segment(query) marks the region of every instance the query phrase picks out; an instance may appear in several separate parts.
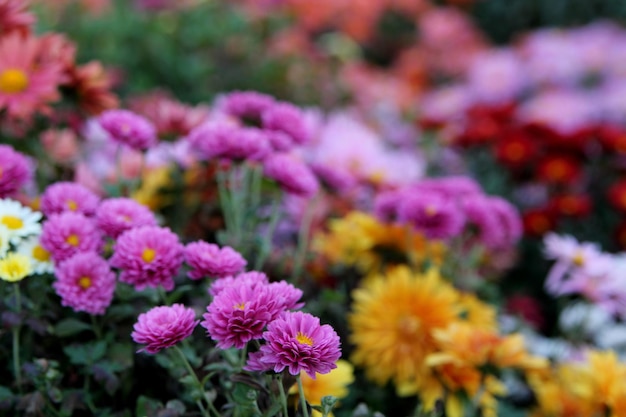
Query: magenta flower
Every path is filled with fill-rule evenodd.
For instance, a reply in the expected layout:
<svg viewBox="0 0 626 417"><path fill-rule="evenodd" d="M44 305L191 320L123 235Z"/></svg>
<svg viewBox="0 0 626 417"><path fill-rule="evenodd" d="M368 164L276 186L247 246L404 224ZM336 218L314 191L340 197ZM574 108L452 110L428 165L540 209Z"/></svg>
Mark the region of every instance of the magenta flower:
<svg viewBox="0 0 626 417"><path fill-rule="evenodd" d="M398 207L405 197L401 189L382 192L375 197L374 204L374 214L380 221L387 222L391 222L395 221L398 215Z"/></svg>
<svg viewBox="0 0 626 417"><path fill-rule="evenodd" d="M191 268L187 275L192 279L197 280L206 277L220 278L236 274L240 272L245 268L247 261L236 251L230 247L226 246L221 248L215 244L211 244L201 241L186 244L185 251L185 261Z"/></svg>
<svg viewBox="0 0 626 417"><path fill-rule="evenodd" d="M316 373L325 374L336 368L335 362L341 357L340 342L339 336L330 325L320 325L320 319L304 312L286 312L279 318L270 323L263 337L266 343L260 347L259 351L251 354L245 369L253 371L261 371L272 370L277 373L282 372L286 367L291 375L299 375L302 370L312 378L316 378Z"/></svg>
<svg viewBox="0 0 626 417"><path fill-rule="evenodd" d="M488 248L493 249L504 246L507 242L506 241L505 231L498 217L493 210L490 198L479 195L465 198L462 202L463 211L465 215L467 223L471 228L480 242Z"/></svg>
<svg viewBox="0 0 626 417"><path fill-rule="evenodd" d="M498 220L504 235L503 246L512 246L517 243L522 236L523 230L521 216L518 210L511 203L504 199L499 197L490 197L489 199L491 207L495 216Z"/></svg>
<svg viewBox="0 0 626 417"><path fill-rule="evenodd" d="M295 144L301 145L307 142L310 137L310 133L306 125L304 117L300 109L293 105L288 103L278 103L264 110L262 117L262 127L267 130L279 132L287 134Z"/></svg>
<svg viewBox="0 0 626 417"><path fill-rule="evenodd" d="M79 252L99 252L103 243L101 234L97 228L94 221L80 213L68 211L63 213L51 215L44 223L40 240L42 245L50 254L54 262L58 263L67 259Z"/></svg>
<svg viewBox="0 0 626 417"><path fill-rule="evenodd" d="M242 273L236 276L230 276L214 280L209 289L209 293L212 297L216 297L222 290L234 284L235 282L240 283L245 282L247 286L261 286L269 284L269 281L267 277L264 273L256 271L251 271Z"/></svg>
<svg viewBox="0 0 626 417"><path fill-rule="evenodd" d="M100 202L100 198L89 189L80 184L71 182L57 182L47 187L41 198L41 211L47 216L64 212L69 211L80 213L86 216L92 216L96 211Z"/></svg>
<svg viewBox="0 0 626 417"><path fill-rule="evenodd" d="M144 226L129 230L120 235L114 247L114 253L110 260L111 266L121 269L120 281L133 285L138 290L142 290L147 287L157 287L161 285L166 290L172 290L174 286L173 278L179 270L184 260L184 247L179 241L178 236L169 229L155 226Z"/></svg>
<svg viewBox="0 0 626 417"><path fill-rule="evenodd" d="M114 294L116 281L115 275L111 270L107 261L95 252L82 252L74 255L61 263L55 270L56 280L53 284L55 291L61 298L62 305L70 307L76 311L83 311L95 315L103 314L111 302Z"/></svg>
<svg viewBox="0 0 626 417"><path fill-rule="evenodd" d="M132 199L121 197L119 198L112 198L104 200L100 205L96 213L96 221L100 229L107 235L116 239L124 232L131 229L143 226L157 226L157 221L153 212L145 206Z"/></svg>
<svg viewBox="0 0 626 417"><path fill-rule="evenodd" d="M124 144L136 150L141 151L145 150L155 145L157 141L156 129L153 124L143 117L127 110L116 109L106 111L99 116L98 120L100 125L110 136L115 141L119 143Z"/></svg>
<svg viewBox="0 0 626 417"><path fill-rule="evenodd" d="M235 91L223 97L220 106L225 113L237 117L246 122L256 125L260 124L262 112L274 105L275 101L274 98L268 95L253 91Z"/></svg>
<svg viewBox="0 0 626 417"><path fill-rule="evenodd" d="M295 157L285 153L277 153L271 155L264 160L264 175L274 180L287 192L304 197L311 197L317 193L319 189L319 183L316 177L308 166L300 160Z"/></svg>
<svg viewBox="0 0 626 417"><path fill-rule="evenodd" d="M446 239L458 235L462 230L466 220L456 204L448 198L442 196L437 193L427 193L425 192L420 194L406 195L398 207L398 221L411 224L418 231L424 234L426 237L434 239Z"/></svg>
<svg viewBox="0 0 626 417"><path fill-rule="evenodd" d="M193 129L187 137L191 148L197 152L199 156L207 160L215 158L224 158L238 161L247 159L258 160L264 158L271 150L267 136L262 130L255 128L244 128L226 123L207 123Z"/></svg>
<svg viewBox="0 0 626 417"><path fill-rule="evenodd" d="M33 174L31 164L26 156L16 151L10 145L0 145L0 198L12 196L24 185L31 179Z"/></svg>
<svg viewBox="0 0 626 417"><path fill-rule="evenodd" d="M187 308L181 304L175 304L171 306L157 306L145 313L140 314L137 321L134 325L134 330L131 335L132 339L139 344L145 344L146 346L137 352L145 351L151 354L157 353L161 350L173 346L191 335L198 322L195 318L195 313L193 309Z"/></svg>

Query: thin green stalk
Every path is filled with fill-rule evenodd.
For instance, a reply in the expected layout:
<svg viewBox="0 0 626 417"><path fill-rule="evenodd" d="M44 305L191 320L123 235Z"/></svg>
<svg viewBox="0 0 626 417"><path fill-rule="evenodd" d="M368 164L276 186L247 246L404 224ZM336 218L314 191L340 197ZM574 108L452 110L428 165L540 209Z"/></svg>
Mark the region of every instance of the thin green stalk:
<svg viewBox="0 0 626 417"><path fill-rule="evenodd" d="M93 329L95 335L98 340L101 340L103 337L100 325L95 315L90 315Z"/></svg>
<svg viewBox="0 0 626 417"><path fill-rule="evenodd" d="M90 378L88 374L86 374L84 383L83 388L84 398L87 405L90 411L94 414L96 413L97 409L94 404L92 400L91 396L89 392L90 390Z"/></svg>
<svg viewBox="0 0 626 417"><path fill-rule="evenodd" d="M215 408L212 403L207 400L204 393L204 386L199 380L195 372L188 361L184 353L178 346L174 346L174 348L177 352L182 360L183 363L189 373L192 377L195 383L202 394L202 399L207 402L208 407L208 411L203 405L201 400L196 401L196 403L205 417L211 417L211 412L217 417L221 415Z"/></svg>
<svg viewBox="0 0 626 417"><path fill-rule="evenodd" d="M158 294L165 306L169 304L169 300L166 293L165 292L164 288L162 286L158 286L157 289Z"/></svg>
<svg viewBox="0 0 626 417"><path fill-rule="evenodd" d="M19 282L14 284L16 312L18 316L18 323L12 330L12 334L13 364L15 377L19 392L22 393L22 380L20 360L20 343L21 317L19 317L21 313L21 299L19 286Z"/></svg>
<svg viewBox="0 0 626 417"><path fill-rule="evenodd" d="M313 218L314 216L316 204L315 198L306 208L305 212L299 232L297 249L296 250L295 258L291 276L291 282L293 283L301 273L305 260L308 247L309 235Z"/></svg>
<svg viewBox="0 0 626 417"><path fill-rule="evenodd" d="M274 199L272 206L272 210L268 227L263 238L261 243L261 247L258 255L255 261L255 270L261 270L265 261L271 250L273 235L281 213L279 201L278 199Z"/></svg>
<svg viewBox="0 0 626 417"><path fill-rule="evenodd" d="M232 198L230 190L227 184L227 180L225 174L220 170L218 170L217 175L217 181L219 196L220 206L224 220L225 226L229 238L230 240L235 226L233 218L232 203Z"/></svg>
<svg viewBox="0 0 626 417"><path fill-rule="evenodd" d="M302 381L299 374L296 377L297 381L300 400L302 410L303 414L304 417L309 417L306 399L305 398L303 386Z"/></svg>
<svg viewBox="0 0 626 417"><path fill-rule="evenodd" d="M288 417L287 397L284 389L283 382L282 374L279 374L278 378L278 382L280 398L281 403L283 407L283 411L284 417Z"/></svg>

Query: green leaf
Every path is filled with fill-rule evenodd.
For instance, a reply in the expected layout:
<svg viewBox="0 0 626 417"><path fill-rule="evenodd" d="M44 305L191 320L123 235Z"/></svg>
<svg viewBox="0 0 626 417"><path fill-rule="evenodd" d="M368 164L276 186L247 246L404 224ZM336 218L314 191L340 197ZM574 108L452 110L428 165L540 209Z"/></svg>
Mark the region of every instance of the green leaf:
<svg viewBox="0 0 626 417"><path fill-rule="evenodd" d="M14 396L14 395L10 389L6 387L2 386L0 386L0 402L11 400Z"/></svg>
<svg viewBox="0 0 626 417"><path fill-rule="evenodd" d="M106 352L106 341L98 341L98 342L81 345L77 344L64 347L63 350L69 358L71 363L77 365L84 365L94 363L103 357Z"/></svg>
<svg viewBox="0 0 626 417"><path fill-rule="evenodd" d="M144 396L140 396L137 401L135 415L138 417L148 417L155 416L157 411L163 407L161 402L155 399Z"/></svg>
<svg viewBox="0 0 626 417"><path fill-rule="evenodd" d="M74 335L86 330L91 330L91 325L83 322L79 320L72 318L68 318L63 320L62 320L55 326L54 331L55 334L60 337L66 337Z"/></svg>

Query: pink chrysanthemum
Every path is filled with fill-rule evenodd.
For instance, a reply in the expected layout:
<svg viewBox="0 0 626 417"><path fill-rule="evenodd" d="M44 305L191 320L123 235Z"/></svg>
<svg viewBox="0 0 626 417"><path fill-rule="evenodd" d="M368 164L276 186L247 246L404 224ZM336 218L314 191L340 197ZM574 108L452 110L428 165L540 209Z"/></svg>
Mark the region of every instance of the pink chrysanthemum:
<svg viewBox="0 0 626 417"><path fill-rule="evenodd" d="M13 33L0 38L0 110L5 110L8 116L20 119L28 119L34 112L46 110L48 104L58 100L60 96L56 88L62 80L63 63L40 59L42 52L40 40L32 36L23 36L18 33Z"/></svg>
<svg viewBox="0 0 626 417"><path fill-rule="evenodd" d="M303 115L300 109L295 106L288 103L278 103L264 110L262 117L262 127L267 130L286 134L292 140L294 144L302 145L308 141L310 137L310 133L308 129ZM277 149L281 151L286 149Z"/></svg>
<svg viewBox="0 0 626 417"><path fill-rule="evenodd" d="M220 106L225 113L239 118L245 122L255 125L259 125L262 113L267 109L274 105L275 101L274 98L268 95L253 91L235 91L223 97Z"/></svg>
<svg viewBox="0 0 626 417"><path fill-rule="evenodd" d="M102 202L96 212L96 221L99 228L107 235L116 239L124 232L131 229L143 226L157 226L157 221L153 212L145 206L132 199L122 197L107 199Z"/></svg>
<svg viewBox="0 0 626 417"><path fill-rule="evenodd" d="M375 197L374 204L374 213L378 219L384 222L392 222L396 220L397 216L398 207L404 196L402 190L392 190L388 191L382 192Z"/></svg>
<svg viewBox="0 0 626 417"><path fill-rule="evenodd" d="M31 166L26 156L16 151L10 145L0 145L0 198L5 198L13 195L25 184L31 179L33 174Z"/></svg>
<svg viewBox="0 0 626 417"><path fill-rule="evenodd" d="M95 315L103 314L111 302L114 294L116 281L115 275L111 270L107 261L95 252L82 252L74 255L61 263L55 270L56 280L53 284L55 291L61 298L62 305L70 307L76 311L83 311Z"/></svg>
<svg viewBox="0 0 626 417"><path fill-rule="evenodd" d="M478 195L478 196L469 197L465 198L462 202L463 211L465 215L468 227L470 226L478 239L482 244L491 249L495 249L503 246L507 243L504 229L497 215L495 214L491 204L492 199L487 197Z"/></svg>
<svg viewBox="0 0 626 417"><path fill-rule="evenodd" d="M505 199L498 197L490 197L489 199L492 210L495 216L498 220L504 236L502 243L503 246L511 246L517 243L522 236L523 230L521 216L517 208Z"/></svg>
<svg viewBox="0 0 626 417"><path fill-rule="evenodd" d="M216 279L211 285L208 292L212 297L216 297L221 291L237 282L237 283L246 282L245 285L250 287L261 286L269 284L269 281L267 277L264 273L256 271L250 271L248 272L242 273L236 276L232 276Z"/></svg>
<svg viewBox="0 0 626 417"><path fill-rule="evenodd" d="M30 31L30 27L35 21L35 17L27 10L27 2L23 0L0 0L0 26L4 35L14 31L24 34L28 33Z"/></svg>
<svg viewBox="0 0 626 417"><path fill-rule="evenodd" d="M224 158L237 161L246 159L259 160L263 158L271 151L268 139L266 135L262 130L255 128L244 128L226 123L207 123L193 129L187 137L191 148L197 152L203 159Z"/></svg>
<svg viewBox="0 0 626 417"><path fill-rule="evenodd" d="M192 279L197 280L205 277L220 278L236 274L240 272L245 268L247 261L236 251L230 247L226 246L221 248L217 245L208 243L203 241L188 243L185 248L185 261L191 268L187 275Z"/></svg>
<svg viewBox="0 0 626 417"><path fill-rule="evenodd" d="M147 345L137 352L145 351L151 354L157 353L161 350L173 346L188 337L192 334L199 321L195 319L195 313L193 309L188 308L181 304L175 304L171 306L157 306L145 313L140 314L137 321L134 325L134 330L131 335L132 339L137 343Z"/></svg>
<svg viewBox="0 0 626 417"><path fill-rule="evenodd" d="M94 215L100 202L100 197L87 188L80 184L71 182L57 182L47 187L41 198L41 211L47 216L64 212L69 211L80 213L86 216L90 216Z"/></svg>
<svg viewBox="0 0 626 417"><path fill-rule="evenodd" d="M479 184L471 178L463 176L451 176L447 177L435 178L422 180L409 187L414 192L437 192L447 197L458 198L475 195L482 195L483 192Z"/></svg>
<svg viewBox="0 0 626 417"><path fill-rule="evenodd" d="M169 229L155 226L144 226L129 230L120 235L114 247L114 253L110 260L111 266L121 269L120 281L133 285L138 290L142 290L148 286L155 287L162 285L165 290L172 290L174 286L173 278L181 267L184 259L184 247L179 241L178 236Z"/></svg>
<svg viewBox="0 0 626 417"><path fill-rule="evenodd" d="M276 318L288 309L302 306L297 302L302 295L301 291L286 283L263 284L255 279L243 279L235 279L231 285L222 289L207 308L207 312L203 316L204 320L201 324L220 348L226 349L231 347L242 348L251 340L260 339L267 324Z"/></svg>
<svg viewBox="0 0 626 417"><path fill-rule="evenodd" d="M282 372L286 367L291 375L299 375L301 371L306 372L311 378L315 379L316 373L325 374L336 368L336 361L341 357L340 342L339 336L330 325L321 325L318 318L303 312L286 312L279 318L270 323L263 337L266 343L262 345L259 351L251 354L249 362L244 369L255 371L261 371L272 370L277 373Z"/></svg>
<svg viewBox="0 0 626 417"><path fill-rule="evenodd" d="M283 153L277 153L269 156L264 162L264 175L274 180L287 192L304 197L311 197L317 193L319 189L319 182L309 167L300 160L293 156Z"/></svg>
<svg viewBox="0 0 626 417"><path fill-rule="evenodd" d="M86 252L90 251L99 252L103 243L101 234L97 228L94 221L80 213L70 212L65 212L60 214L54 214L47 219L44 223L40 240L42 245L50 254L53 260L57 264L80 252Z"/></svg>
<svg viewBox="0 0 626 417"><path fill-rule="evenodd" d="M127 110L117 109L106 111L99 116L98 120L100 125L110 136L115 141L128 146L136 150L141 151L148 149L155 145L157 141L156 129L152 123L145 118Z"/></svg>
<svg viewBox="0 0 626 417"><path fill-rule="evenodd" d="M437 193L423 193L405 196L398 207L398 221L411 224L418 231L430 238L437 239L445 239L453 237L460 233L463 228L465 220L458 206L448 198L442 196Z"/></svg>

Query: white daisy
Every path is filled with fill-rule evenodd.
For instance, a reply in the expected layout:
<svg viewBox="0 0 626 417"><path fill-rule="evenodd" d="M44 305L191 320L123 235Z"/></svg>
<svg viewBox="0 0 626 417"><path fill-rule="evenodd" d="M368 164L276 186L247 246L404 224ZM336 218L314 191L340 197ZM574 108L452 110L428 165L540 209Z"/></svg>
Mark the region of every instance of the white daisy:
<svg viewBox="0 0 626 417"><path fill-rule="evenodd" d="M8 229L4 226L0 224L0 259L4 258L6 255L10 247L9 245L10 241L10 234Z"/></svg>
<svg viewBox="0 0 626 417"><path fill-rule="evenodd" d="M37 235L41 233L41 226L40 221L42 217L41 213L24 206L17 201L9 199L0 199L0 223L9 230L10 242L14 244L19 243L21 239L32 235Z"/></svg>
<svg viewBox="0 0 626 417"><path fill-rule="evenodd" d="M35 235L28 238L22 241L17 248L17 252L30 258L32 267L35 274L54 273L54 266L51 259L50 253L41 246L39 236Z"/></svg>

